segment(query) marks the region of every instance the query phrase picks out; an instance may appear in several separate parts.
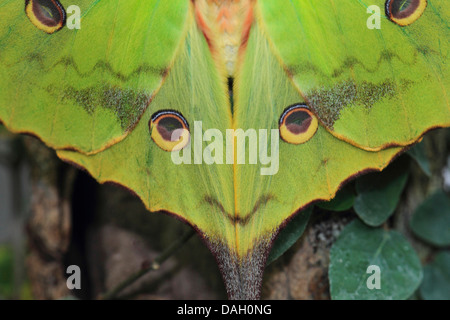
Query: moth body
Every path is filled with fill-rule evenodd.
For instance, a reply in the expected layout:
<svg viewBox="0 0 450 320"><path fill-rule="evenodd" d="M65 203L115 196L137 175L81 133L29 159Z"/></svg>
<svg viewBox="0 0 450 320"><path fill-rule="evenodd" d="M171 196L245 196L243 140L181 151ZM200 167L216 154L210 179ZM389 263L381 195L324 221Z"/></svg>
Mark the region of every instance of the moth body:
<svg viewBox="0 0 450 320"><path fill-rule="evenodd" d="M253 12L254 0L198 0L194 2L196 20L198 25L202 31L216 60L223 65L226 72L226 77L232 77L235 75L237 62L241 51L245 48L250 30L253 20Z"/></svg>

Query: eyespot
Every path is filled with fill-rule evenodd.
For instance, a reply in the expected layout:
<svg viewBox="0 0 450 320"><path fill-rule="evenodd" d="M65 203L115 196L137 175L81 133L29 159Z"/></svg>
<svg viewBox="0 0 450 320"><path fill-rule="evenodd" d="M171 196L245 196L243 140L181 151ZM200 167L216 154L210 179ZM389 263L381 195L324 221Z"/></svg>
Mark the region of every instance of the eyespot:
<svg viewBox="0 0 450 320"><path fill-rule="evenodd" d="M306 105L299 104L288 107L283 113L280 118L279 123L280 134L282 139L286 142L294 144L301 144L306 142L312 138L316 132L318 128L318 120L316 116L310 111Z"/></svg>
<svg viewBox="0 0 450 320"><path fill-rule="evenodd" d="M387 17L393 22L401 26L407 26L411 24L420 18L424 12L427 6L427 0L387 0L386 3L385 9Z"/></svg>
<svg viewBox="0 0 450 320"><path fill-rule="evenodd" d="M190 135L188 123L184 117L178 112L171 110L163 110L152 115L149 125L152 140L162 149L166 151L177 151L182 149L189 143Z"/></svg>
<svg viewBox="0 0 450 320"><path fill-rule="evenodd" d="M49 34L51 34L61 29L65 25L66 17L66 13L64 8L59 1L55 0L25 0L25 10L26 14L32 23L39 29Z"/></svg>

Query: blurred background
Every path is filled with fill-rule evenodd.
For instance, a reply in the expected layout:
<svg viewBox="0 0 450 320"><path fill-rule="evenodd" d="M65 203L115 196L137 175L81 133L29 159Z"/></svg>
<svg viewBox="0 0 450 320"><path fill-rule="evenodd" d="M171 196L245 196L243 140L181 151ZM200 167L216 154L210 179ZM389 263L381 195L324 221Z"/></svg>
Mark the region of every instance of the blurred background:
<svg viewBox="0 0 450 320"><path fill-rule="evenodd" d="M11 134L0 124L0 299L97 299L106 294L135 273L145 268L181 237L192 234L191 228L179 221L166 215L149 213L138 198L122 187L115 185L100 185L87 173L60 161L52 150L32 136ZM193 235L158 269L150 273L121 292L120 298L145 299L217 299L226 297L220 274L213 257L198 237ZM81 268L81 290L68 290L66 280L71 274L66 270L71 264Z"/></svg>

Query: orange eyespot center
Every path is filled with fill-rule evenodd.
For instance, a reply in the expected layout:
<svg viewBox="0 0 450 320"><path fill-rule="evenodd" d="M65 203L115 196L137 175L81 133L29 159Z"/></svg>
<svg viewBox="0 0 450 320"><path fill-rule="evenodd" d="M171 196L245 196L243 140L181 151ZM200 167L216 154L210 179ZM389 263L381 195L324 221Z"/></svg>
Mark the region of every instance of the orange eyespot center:
<svg viewBox="0 0 450 320"><path fill-rule="evenodd" d="M427 6L427 0L387 0L385 8L387 17L393 22L401 26L407 26L411 24L420 18L424 12Z"/></svg>
<svg viewBox="0 0 450 320"><path fill-rule="evenodd" d="M166 151L177 151L183 149L189 142L190 136L188 123L180 113L170 110L158 111L153 115L149 123L149 126L152 140L162 149Z"/></svg>
<svg viewBox="0 0 450 320"><path fill-rule="evenodd" d="M318 121L316 116L310 111L306 105L293 105L295 106L288 107L283 113L280 118L279 124L280 134L281 138L286 142L293 144L301 144L306 142L312 138L316 132L318 128Z"/></svg>

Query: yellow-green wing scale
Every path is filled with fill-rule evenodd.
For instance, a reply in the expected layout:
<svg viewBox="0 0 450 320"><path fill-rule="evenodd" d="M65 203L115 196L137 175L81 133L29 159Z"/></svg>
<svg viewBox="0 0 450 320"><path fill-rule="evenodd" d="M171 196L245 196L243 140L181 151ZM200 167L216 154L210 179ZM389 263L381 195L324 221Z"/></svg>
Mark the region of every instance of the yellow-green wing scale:
<svg viewBox="0 0 450 320"><path fill-rule="evenodd" d="M186 22L189 4L182 0L168 1L149 0L107 1L80 0L76 2L82 13L80 30L64 28L50 35L36 28L25 15L23 1L1 0L0 5L1 15L0 26L0 118L9 129L16 132L26 132L34 134L56 149L69 148L85 153L95 153L123 139L134 127L160 86L172 63L182 37L186 34ZM72 5L72 1L61 1L64 6Z"/></svg>

